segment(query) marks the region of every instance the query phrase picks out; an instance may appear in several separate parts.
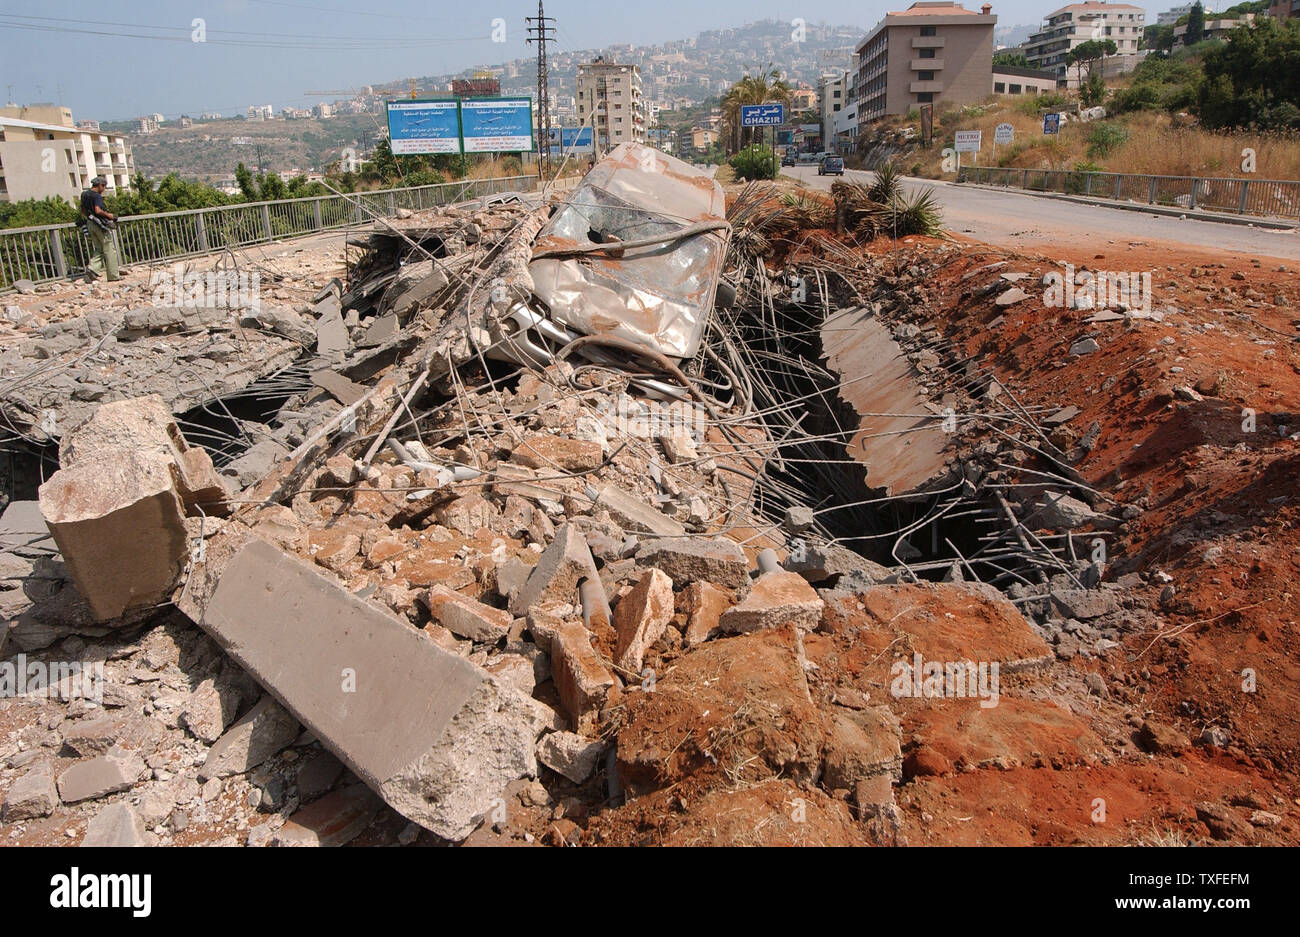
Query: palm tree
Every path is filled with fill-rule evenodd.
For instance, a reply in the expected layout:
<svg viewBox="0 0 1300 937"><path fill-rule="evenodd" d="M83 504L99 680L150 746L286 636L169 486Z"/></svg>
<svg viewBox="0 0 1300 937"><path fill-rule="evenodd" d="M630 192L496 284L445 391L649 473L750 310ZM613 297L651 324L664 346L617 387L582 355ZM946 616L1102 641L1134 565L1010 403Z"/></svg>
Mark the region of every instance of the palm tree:
<svg viewBox="0 0 1300 937"><path fill-rule="evenodd" d="M790 86L780 75L779 71L770 63L753 75L747 73L724 93L721 100L724 132L723 137L729 141L729 152L734 153L750 142L753 128L740 127L742 106L770 103L788 104L790 97Z"/></svg>

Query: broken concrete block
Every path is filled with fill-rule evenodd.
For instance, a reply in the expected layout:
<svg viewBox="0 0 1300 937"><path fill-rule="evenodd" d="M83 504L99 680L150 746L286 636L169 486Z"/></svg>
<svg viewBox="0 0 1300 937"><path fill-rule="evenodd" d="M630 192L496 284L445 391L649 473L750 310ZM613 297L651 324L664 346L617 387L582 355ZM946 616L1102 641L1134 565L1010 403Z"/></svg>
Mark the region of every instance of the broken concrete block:
<svg viewBox="0 0 1300 937"><path fill-rule="evenodd" d="M130 788L148 769L139 755L115 749L106 754L71 766L59 776L57 784L60 799L65 803L72 803L101 797Z"/></svg>
<svg viewBox="0 0 1300 937"><path fill-rule="evenodd" d="M591 645L589 632L581 624L574 622L561 622L550 635L551 666L553 683L567 714L580 734L596 735L598 713L605 705L611 690L615 685L615 679L605 667ZM530 629L534 626L530 617Z"/></svg>
<svg viewBox="0 0 1300 937"><path fill-rule="evenodd" d="M810 582L821 582L834 576L855 573L854 585L866 585L883 582L892 574L888 568L867 559L849 549L838 544L803 544L790 551L782 565L786 570L798 573Z"/></svg>
<svg viewBox="0 0 1300 937"><path fill-rule="evenodd" d="M534 742L541 728L531 702L466 660L443 649L391 613L342 589L302 561L254 538L241 546L219 576L215 591L202 608L183 606L241 666L275 694L322 743L398 812L448 840L468 837L510 781L536 773Z"/></svg>
<svg viewBox="0 0 1300 937"><path fill-rule="evenodd" d="M786 571L778 571L761 575L745 599L722 614L718 623L722 630L729 633L746 633L792 623L801 631L814 630L820 622L825 603L802 576Z"/></svg>
<svg viewBox="0 0 1300 937"><path fill-rule="evenodd" d="M85 835L80 845L84 847L138 847L146 845L147 840L143 820L132 806L122 801L105 807L88 823Z"/></svg>
<svg viewBox="0 0 1300 937"><path fill-rule="evenodd" d="M1119 599L1116 593L1108 590L1091 590L1071 589L1069 590L1052 590L1052 601L1065 617L1081 620L1088 620L1119 611Z"/></svg>
<svg viewBox="0 0 1300 937"><path fill-rule="evenodd" d="M300 344L305 348L310 348L317 338L316 330L310 325L294 310L282 307L262 306L254 310L245 310L241 316L241 323L256 323L273 332Z"/></svg>
<svg viewBox="0 0 1300 937"><path fill-rule="evenodd" d="M297 720L270 696L265 696L210 747L198 777L203 780L245 773L279 752L295 740L301 730Z"/></svg>
<svg viewBox="0 0 1300 937"><path fill-rule="evenodd" d="M837 713L831 721L825 748L825 761L822 783L829 790L841 789L854 791L859 781L886 774L892 778L900 777L902 760L898 720L887 709L869 708L850 714Z"/></svg>
<svg viewBox="0 0 1300 937"><path fill-rule="evenodd" d="M39 490L41 511L78 590L99 621L119 617L125 610L165 602L189 555L183 506L175 485L170 460L161 454L124 449L105 449L55 473Z"/></svg>
<svg viewBox="0 0 1300 937"><path fill-rule="evenodd" d="M369 826L384 802L364 784L355 784L330 794L295 812L271 838L271 845L282 847L335 847L344 845L354 839Z"/></svg>
<svg viewBox="0 0 1300 937"><path fill-rule="evenodd" d="M1035 527L1045 527L1057 530L1073 529L1088 523L1107 519L1104 515L1096 512L1084 502L1063 493L1046 491L1029 524Z"/></svg>
<svg viewBox="0 0 1300 937"><path fill-rule="evenodd" d="M626 531L651 534L664 537L681 537L686 531L682 524L615 486L608 485L601 489L596 501L596 506L605 508L613 519Z"/></svg>
<svg viewBox="0 0 1300 937"><path fill-rule="evenodd" d="M550 435L529 435L512 452L511 461L534 469L575 473L592 471L600 467L603 461L603 449L599 443Z"/></svg>
<svg viewBox="0 0 1300 937"><path fill-rule="evenodd" d="M214 679L210 678L202 681L192 694L180 716L180 723L197 738L210 743L218 741L226 727L234 718L240 699L238 692L233 688L218 688Z"/></svg>
<svg viewBox="0 0 1300 937"><path fill-rule="evenodd" d="M48 764L41 763L14 781L5 797L0 817L5 824L49 816L60 803L51 769Z"/></svg>
<svg viewBox="0 0 1300 937"><path fill-rule="evenodd" d="M538 742L537 753L539 761L576 784L583 784L594 772L604 748L603 742L586 738L571 732L548 733Z"/></svg>
<svg viewBox="0 0 1300 937"><path fill-rule="evenodd" d="M511 611L517 615L526 613L528 609L542 601L560 601L574 605L578 600L578 584L582 579L599 579L590 550L581 531L573 524L564 524L558 529L552 542L542 553L524 585L516 594L511 603Z"/></svg>
<svg viewBox="0 0 1300 937"><path fill-rule="evenodd" d="M698 452L693 438L687 432L678 434L659 436L660 442L669 461L673 464L679 464L693 462L698 459Z"/></svg>
<svg viewBox="0 0 1300 937"><path fill-rule="evenodd" d="M670 538L648 542L637 551L636 561L639 565L656 567L664 572L678 585L703 580L731 589L741 588L749 583L749 566L743 550L737 543L728 539Z"/></svg>
<svg viewBox="0 0 1300 937"><path fill-rule="evenodd" d="M720 617L732 604L731 596L711 583L701 580L691 584L681 593L680 606L687 616L687 626L684 638L685 645L689 648L702 643L720 633L719 623Z"/></svg>
<svg viewBox="0 0 1300 937"><path fill-rule="evenodd" d="M618 604L613 615L613 625L617 635L614 656L619 667L631 674L641 674L645 652L663 633L674 612L673 581L659 569L652 568L645 571L638 582Z"/></svg>
<svg viewBox="0 0 1300 937"><path fill-rule="evenodd" d="M222 472L236 480L240 487L245 488L257 482L270 473L280 461L289 455L289 450L273 439L263 439L255 443L241 455L224 466Z"/></svg>
<svg viewBox="0 0 1300 937"><path fill-rule="evenodd" d="M436 585L419 594L419 600L428 608L433 619L456 635L479 642L494 643L506 635L513 618L509 612L480 603L442 585Z"/></svg>

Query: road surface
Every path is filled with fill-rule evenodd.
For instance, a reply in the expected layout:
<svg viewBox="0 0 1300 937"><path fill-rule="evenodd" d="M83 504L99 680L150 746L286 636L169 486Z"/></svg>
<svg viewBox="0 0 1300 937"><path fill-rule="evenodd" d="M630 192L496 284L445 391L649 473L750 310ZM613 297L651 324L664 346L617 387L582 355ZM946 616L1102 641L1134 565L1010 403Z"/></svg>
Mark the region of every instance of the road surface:
<svg viewBox="0 0 1300 937"><path fill-rule="evenodd" d="M933 187L943 212L945 226L954 234L1021 251L1049 245L1095 246L1128 242L1204 249L1208 251L1270 257L1285 260L1300 260L1300 234L1233 224L1184 219L1110 207L1089 205L1002 190L993 190L939 181L907 179L906 188ZM827 188L838 176L818 176L815 166L782 167L781 173L799 179L814 187ZM870 181L874 174L850 169L843 178Z"/></svg>

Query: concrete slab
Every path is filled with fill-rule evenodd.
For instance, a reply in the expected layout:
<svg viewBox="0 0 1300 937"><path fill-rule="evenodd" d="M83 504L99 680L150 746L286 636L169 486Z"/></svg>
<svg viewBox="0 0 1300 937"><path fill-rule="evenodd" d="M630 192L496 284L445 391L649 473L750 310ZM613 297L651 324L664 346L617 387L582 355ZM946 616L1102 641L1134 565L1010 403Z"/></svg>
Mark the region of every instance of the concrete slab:
<svg viewBox="0 0 1300 937"><path fill-rule="evenodd" d="M305 563L258 539L242 545L219 575L217 587L200 615L200 624L239 663L282 702L331 751L397 811L445 839L460 840L472 832L510 781L535 774L536 715L529 701L466 660L443 649L391 613L354 596Z"/></svg>

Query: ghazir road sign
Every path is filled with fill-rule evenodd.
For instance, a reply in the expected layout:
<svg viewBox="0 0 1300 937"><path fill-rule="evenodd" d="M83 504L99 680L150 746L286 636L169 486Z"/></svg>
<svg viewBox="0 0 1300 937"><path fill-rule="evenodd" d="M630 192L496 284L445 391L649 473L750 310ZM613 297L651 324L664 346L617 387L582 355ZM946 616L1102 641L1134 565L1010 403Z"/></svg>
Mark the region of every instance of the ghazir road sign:
<svg viewBox="0 0 1300 937"><path fill-rule="evenodd" d="M1049 135L1058 134L1060 125L1060 113L1050 113L1044 115L1043 126L1043 135Z"/></svg>
<svg viewBox="0 0 1300 937"><path fill-rule="evenodd" d="M1010 123L1005 122L1000 124L995 128L994 139L994 143L1004 145L1012 142L1014 135L1014 126Z"/></svg>
<svg viewBox="0 0 1300 937"><path fill-rule="evenodd" d="M977 152L981 149L982 135L982 131L978 130L972 130L968 131L957 131L955 134L955 148L956 152Z"/></svg>
<svg viewBox="0 0 1300 937"><path fill-rule="evenodd" d="M453 154L461 152L459 111L457 99L387 101L387 112L391 150L396 155L437 154Z"/></svg>
<svg viewBox="0 0 1300 937"><path fill-rule="evenodd" d="M741 106L741 126L778 126L784 123L784 106L780 104L746 105Z"/></svg>

